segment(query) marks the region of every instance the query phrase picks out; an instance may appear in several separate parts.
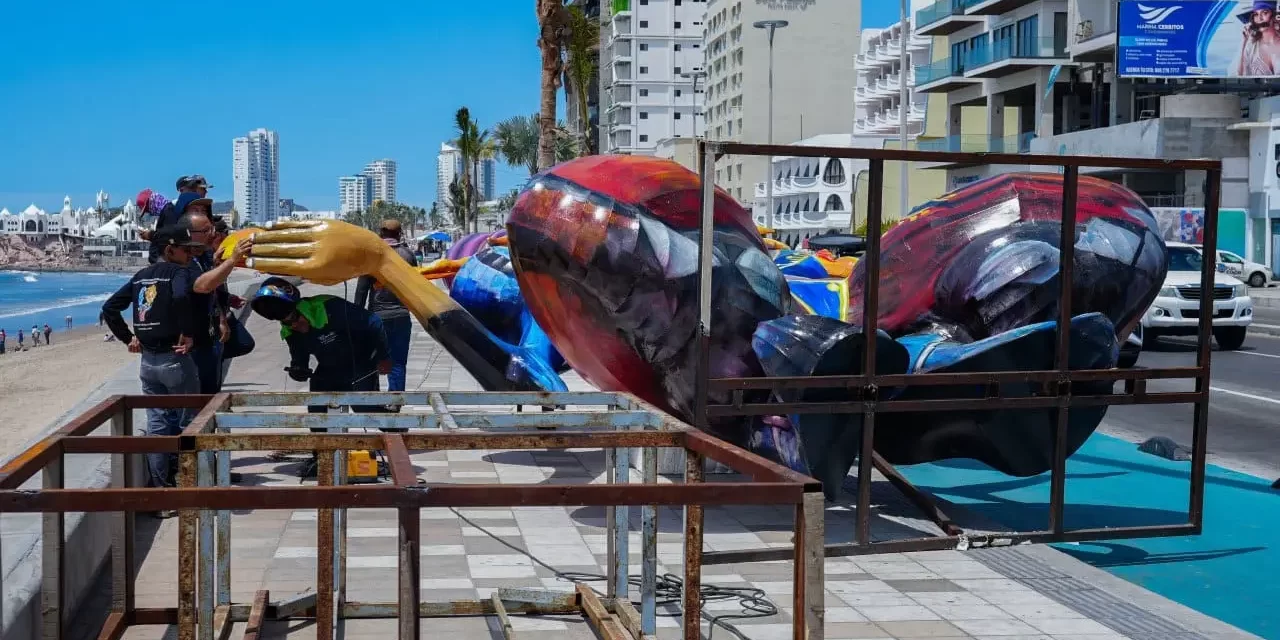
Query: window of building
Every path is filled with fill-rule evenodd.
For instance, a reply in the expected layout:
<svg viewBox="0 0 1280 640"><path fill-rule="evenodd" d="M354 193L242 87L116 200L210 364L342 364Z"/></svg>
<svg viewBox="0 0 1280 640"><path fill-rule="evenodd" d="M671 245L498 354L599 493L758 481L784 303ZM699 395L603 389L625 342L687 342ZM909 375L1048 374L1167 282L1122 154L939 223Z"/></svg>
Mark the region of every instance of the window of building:
<svg viewBox="0 0 1280 640"><path fill-rule="evenodd" d="M681 74L682 71L682 67L676 66L678 67L674 67L674 72L677 76Z"/></svg>
<svg viewBox="0 0 1280 640"><path fill-rule="evenodd" d="M648 0L640 0L639 3L639 4L643 6L647 6L648 4Z"/></svg>
<svg viewBox="0 0 1280 640"><path fill-rule="evenodd" d="M1017 40L1015 48L1015 55L1019 57L1036 57L1038 53L1038 15L1034 15L1018 21L1016 26L1017 36Z"/></svg>
<svg viewBox="0 0 1280 640"><path fill-rule="evenodd" d="M640 136L639 134L639 141L642 142L647 142L649 137L649 136L645 134L641 134Z"/></svg>
<svg viewBox="0 0 1280 640"><path fill-rule="evenodd" d="M695 49L700 49L700 44L694 44L691 46Z"/></svg>
<svg viewBox="0 0 1280 640"><path fill-rule="evenodd" d="M678 97L682 96L682 90L680 89L676 89L675 92L675 96Z"/></svg>
<svg viewBox="0 0 1280 640"><path fill-rule="evenodd" d="M640 111L639 114L639 119L643 120L647 120L650 114L646 111Z"/></svg>
<svg viewBox="0 0 1280 640"><path fill-rule="evenodd" d="M648 67L646 66L640 66L639 69L639 73L642 74L647 74L648 72Z"/></svg>
<svg viewBox="0 0 1280 640"><path fill-rule="evenodd" d="M640 90L639 88L639 95L642 97L646 97L650 94L648 89L641 88Z"/></svg>
<svg viewBox="0 0 1280 640"><path fill-rule="evenodd" d="M639 23L639 27L642 28L648 28L648 21L646 20L641 20Z"/></svg>
<svg viewBox="0 0 1280 640"><path fill-rule="evenodd" d="M681 120L682 114L679 112L675 112L673 115L673 119L677 120Z"/></svg>
<svg viewBox="0 0 1280 640"><path fill-rule="evenodd" d="M674 46L674 50L677 51L681 51L682 49L681 44L677 43Z"/></svg>
<svg viewBox="0 0 1280 640"><path fill-rule="evenodd" d="M678 29L682 28L682 22L678 21L677 21L675 22L674 23L674 28Z"/></svg>
<svg viewBox="0 0 1280 640"><path fill-rule="evenodd" d="M648 51L649 47L650 46L646 43L640 43L639 46L639 50L642 51Z"/></svg>
<svg viewBox="0 0 1280 640"><path fill-rule="evenodd" d="M841 163L838 159L829 159L823 174L823 179L824 183L831 186L835 186L843 184L846 179L845 171Z"/></svg>
<svg viewBox="0 0 1280 640"><path fill-rule="evenodd" d="M831 194L827 199L824 206L824 211L838 211L843 210L843 204L842 200L838 194Z"/></svg>

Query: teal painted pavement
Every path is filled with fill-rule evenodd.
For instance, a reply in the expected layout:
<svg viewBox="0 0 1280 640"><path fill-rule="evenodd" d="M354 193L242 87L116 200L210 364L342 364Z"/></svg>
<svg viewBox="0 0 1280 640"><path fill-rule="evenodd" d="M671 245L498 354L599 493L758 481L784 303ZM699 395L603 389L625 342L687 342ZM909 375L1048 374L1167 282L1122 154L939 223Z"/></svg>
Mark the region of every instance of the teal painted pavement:
<svg viewBox="0 0 1280 640"><path fill-rule="evenodd" d="M1269 481L1210 465L1207 476L1203 535L1054 545L1059 550L1177 602L1265 638L1280 639L1280 491L1272 490ZM1185 522L1189 496L1190 462L1174 462L1139 452L1134 444L1097 433L1067 462L1065 521L1067 528L1146 525ZM904 473L913 483L990 520L1020 531L1047 527L1049 475L1014 479L969 459L903 467Z"/></svg>

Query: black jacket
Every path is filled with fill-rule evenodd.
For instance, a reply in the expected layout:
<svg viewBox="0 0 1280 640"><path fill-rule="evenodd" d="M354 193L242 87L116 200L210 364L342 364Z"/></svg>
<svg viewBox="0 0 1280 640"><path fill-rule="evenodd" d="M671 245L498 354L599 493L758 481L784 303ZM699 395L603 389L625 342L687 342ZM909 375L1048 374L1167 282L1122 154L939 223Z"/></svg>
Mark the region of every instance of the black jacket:
<svg viewBox="0 0 1280 640"><path fill-rule="evenodd" d="M383 319L388 319L409 316L408 311L400 300L389 290L385 288L374 288L375 280L372 276L363 276L358 279L354 300L355 304L361 307L366 307ZM417 266L416 256L403 242L398 242L390 245L400 257L412 266Z"/></svg>
<svg viewBox="0 0 1280 640"><path fill-rule="evenodd" d="M172 351L181 335L191 337L194 328L191 298L195 275L186 267L161 260L141 270L105 302L102 308L103 318L112 333L124 344L130 343L135 334L145 351L158 353ZM133 305L133 333L123 318L121 313Z"/></svg>
<svg viewBox="0 0 1280 640"><path fill-rule="evenodd" d="M386 340L381 321L377 316L341 298L329 296L316 296L323 300L327 322L323 327L312 326L306 333L290 332L285 338L290 354L290 367L295 368L309 367L311 358L315 357L316 365L312 379L312 390L346 390L352 382L370 375L376 375L377 364L389 357Z"/></svg>

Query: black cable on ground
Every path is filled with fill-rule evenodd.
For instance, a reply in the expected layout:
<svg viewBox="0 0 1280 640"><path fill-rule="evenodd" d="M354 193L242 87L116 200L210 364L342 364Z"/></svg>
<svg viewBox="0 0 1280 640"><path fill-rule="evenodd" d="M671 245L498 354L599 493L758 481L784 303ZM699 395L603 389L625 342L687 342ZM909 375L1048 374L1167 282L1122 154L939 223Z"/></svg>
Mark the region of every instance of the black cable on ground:
<svg viewBox="0 0 1280 640"><path fill-rule="evenodd" d="M701 617L709 622L707 640L712 640L714 628L718 626L741 640L751 640L736 627L726 621L768 617L778 614L778 608L768 598L763 590L753 587L729 587L703 583L700 588L700 599L702 603L738 600L743 612L711 616L703 609ZM604 575L578 572L566 572L548 564L532 554L506 541L460 513L456 508L448 507L452 512L465 522L499 543L528 558L534 563L552 572L558 578L578 585L596 581L607 581L608 577ZM678 576L669 573L656 576L656 606L674 605L679 609L683 594L683 580ZM629 584L637 587L641 585L640 577L629 578ZM682 611L672 614L658 614L668 617L678 617Z"/></svg>

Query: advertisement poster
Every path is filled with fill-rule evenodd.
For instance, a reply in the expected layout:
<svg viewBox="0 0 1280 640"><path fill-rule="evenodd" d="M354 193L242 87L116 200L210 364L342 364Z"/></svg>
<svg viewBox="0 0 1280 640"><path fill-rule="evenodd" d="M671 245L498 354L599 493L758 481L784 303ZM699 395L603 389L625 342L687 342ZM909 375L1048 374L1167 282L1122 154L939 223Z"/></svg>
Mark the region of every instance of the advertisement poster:
<svg viewBox="0 0 1280 640"><path fill-rule="evenodd" d="M1126 77L1162 78L1280 78L1280 24L1276 19L1276 0L1122 0L1119 4L1116 62L1119 75Z"/></svg>

